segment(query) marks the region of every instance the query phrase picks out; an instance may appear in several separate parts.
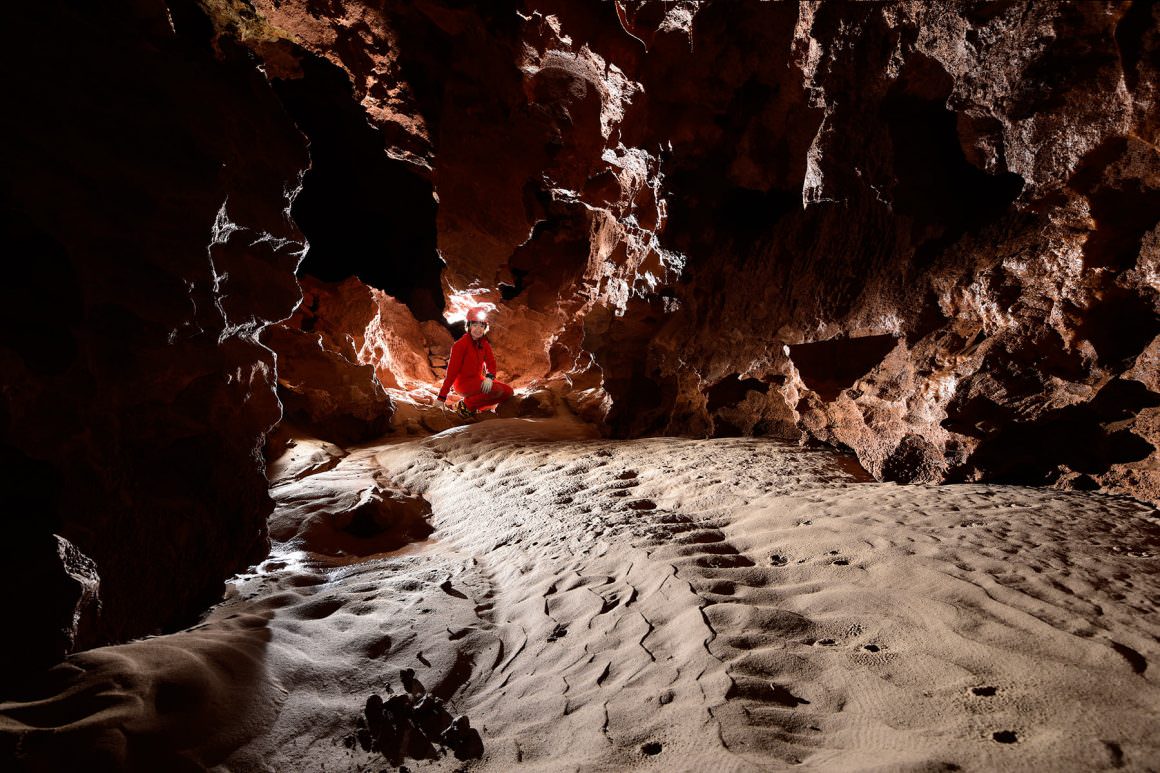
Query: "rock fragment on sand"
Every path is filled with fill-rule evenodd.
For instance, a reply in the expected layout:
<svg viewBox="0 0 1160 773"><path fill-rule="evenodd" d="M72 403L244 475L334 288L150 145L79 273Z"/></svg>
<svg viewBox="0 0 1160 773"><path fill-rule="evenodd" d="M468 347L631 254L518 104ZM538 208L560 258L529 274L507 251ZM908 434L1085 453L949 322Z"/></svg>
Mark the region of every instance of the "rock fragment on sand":
<svg viewBox="0 0 1160 773"><path fill-rule="evenodd" d="M385 701L379 694L372 694L367 698L363 715L357 719L355 737L363 751L380 753L393 765L401 765L405 759L430 760L439 758L449 751L459 760L477 759L483 755L483 743L479 733L471 727L466 715L451 716L442 699L427 692L415 677L414 669L407 668L400 671L402 685L407 692L390 695Z"/></svg>

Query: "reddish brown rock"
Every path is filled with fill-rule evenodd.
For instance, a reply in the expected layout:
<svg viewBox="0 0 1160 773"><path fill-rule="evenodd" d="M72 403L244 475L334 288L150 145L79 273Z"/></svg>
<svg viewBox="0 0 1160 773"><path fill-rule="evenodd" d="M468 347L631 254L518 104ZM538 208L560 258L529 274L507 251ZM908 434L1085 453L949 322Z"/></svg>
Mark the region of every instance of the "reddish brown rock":
<svg viewBox="0 0 1160 773"><path fill-rule="evenodd" d="M435 225L447 292L499 305L493 337L508 377L519 385L553 383L573 408L618 434L665 433L806 435L849 447L874 474L901 479L992 479L1103 485L1148 496L1157 452L1144 353L1160 333L1155 269L1157 180L1154 52L1157 22L1152 4L1135 2L1065 4L787 3L577 4L543 0L520 10L389 3L374 12L348 1L344 13L307 15L294 3L258 7L275 25L298 32L301 46L343 67L364 107L369 94L394 95L391 110L364 111L389 139L393 124L424 128L422 160L388 139L389 152L426 167L440 204ZM852 353L813 362L810 347L847 346ZM1051 440L1060 434L1086 438L1082 451ZM874 342L898 343L889 358Z"/></svg>
<svg viewBox="0 0 1160 773"><path fill-rule="evenodd" d="M359 361L372 365L381 383L385 386L409 391L436 385L437 377L432 367L432 347L442 354L446 333L440 336L421 326L406 306L380 290L371 290L376 307L376 314L368 323L364 342L358 353ZM430 334L436 339L432 344L427 343ZM443 353L441 359L445 367L447 357Z"/></svg>
<svg viewBox="0 0 1160 773"><path fill-rule="evenodd" d="M372 366L359 364L324 346L322 335L281 326L271 326L262 338L278 355L278 394L283 406L284 419L322 439L342 445L361 443L386 434L390 426L393 409L392 402L375 376Z"/></svg>
<svg viewBox="0 0 1160 773"><path fill-rule="evenodd" d="M354 277L335 283L322 282L309 275L299 280L302 288L302 300L289 319L282 323L283 326L318 334L322 347L339 355L352 362L358 362L360 353L366 344L367 328L376 312L376 300L373 290Z"/></svg>
<svg viewBox="0 0 1160 773"><path fill-rule="evenodd" d="M399 389L403 381L432 376L423 351L423 332L404 306L353 277L338 283L326 283L307 276L302 280L303 298L293 315L283 323L268 327L262 341L277 353L279 393L284 409L284 419L319 438L343 445L364 442L389 432L395 407L385 389Z"/></svg>

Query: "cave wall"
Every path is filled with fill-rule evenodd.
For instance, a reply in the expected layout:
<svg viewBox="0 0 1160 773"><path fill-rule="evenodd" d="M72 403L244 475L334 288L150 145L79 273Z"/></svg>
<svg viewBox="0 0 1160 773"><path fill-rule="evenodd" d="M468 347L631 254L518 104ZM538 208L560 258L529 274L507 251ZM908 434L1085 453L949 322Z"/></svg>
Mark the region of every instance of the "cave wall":
<svg viewBox="0 0 1160 773"><path fill-rule="evenodd" d="M1113 388L1100 400L1117 408L1054 414L1124 374L1134 379L1150 369L1130 361L1155 337L1154 281L1125 267L1147 253L1155 206L1146 110L1154 79L1148 67L1155 26L1150 4L1128 3L1029 9L1018 3L904 4L612 4L594 5L334 4L257 3L247 14L218 13L219 32L242 39L265 57L287 104L339 105L337 124L356 126L343 99L355 99L384 146L353 127L337 136L309 110L296 109L322 165L331 147L347 145L343 169L370 168L372 181L306 186L303 202L348 183L360 202L377 178L388 194L370 210L354 208L341 226L388 218L402 248L347 241L315 252L362 262L362 273L408 302L421 320L431 317L429 267L422 282L405 271L436 221L445 292L499 303L495 339L506 354L507 378L522 386L559 376L615 434L752 432L809 435L851 448L880 476L911 480L892 454L924 449L925 477L1013 476L1031 482L1150 475L1113 466L1148 460L1151 390ZM846 379L848 391L809 388L820 376L784 348L851 339L853 350L872 349L884 335L899 340L901 354ZM1094 421L1134 424L1094 430L1096 456L1058 464L1036 448L1039 422L1060 430ZM428 180L438 211L408 202L427 196L418 178ZM1041 459L999 461L1013 445ZM1067 257L1083 241L1083 261ZM1081 350L1100 346L1104 362Z"/></svg>
<svg viewBox="0 0 1160 773"><path fill-rule="evenodd" d="M304 142L249 54L223 41L215 51L212 26L194 3L142 1L97 5L51 2L9 10L12 34L0 53L9 100L2 121L8 152L2 169L3 234L10 291L0 310L4 335L0 351L0 442L8 500L2 541L10 583L0 664L0 689L71 650L187 625L222 594L224 579L263 557L268 549L266 518L272 508L260 457L265 434L281 417L274 391L274 355L256 340L264 324L288 316L301 296L293 274L306 245L285 212L308 161Z"/></svg>
<svg viewBox="0 0 1160 773"><path fill-rule="evenodd" d="M1160 314L1157 291L1156 15L1155 4L1130 0L1066 4L999 1L852 3L664 2L378 3L256 0L253 8L304 50L344 71L369 123L381 130L385 153L431 180L444 295L497 304L493 334L507 377L518 385L556 383L578 411L618 434L756 434L818 439L853 451L876 477L904 481L992 479L1105 489L1158 498L1156 367Z"/></svg>

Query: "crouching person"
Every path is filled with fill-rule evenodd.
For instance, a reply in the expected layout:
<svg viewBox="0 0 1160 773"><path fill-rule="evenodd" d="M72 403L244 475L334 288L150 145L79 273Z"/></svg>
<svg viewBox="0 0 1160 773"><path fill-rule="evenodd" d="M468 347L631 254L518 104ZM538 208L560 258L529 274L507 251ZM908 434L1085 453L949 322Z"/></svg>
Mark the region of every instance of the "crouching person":
<svg viewBox="0 0 1160 773"><path fill-rule="evenodd" d="M445 403L451 387L462 397L455 411L463 418L473 418L478 412L498 405L513 395L513 389L508 385L495 380L496 360L487 336L488 329L487 310L483 307L474 307L468 312L466 320L467 331L452 347L445 378L437 399Z"/></svg>

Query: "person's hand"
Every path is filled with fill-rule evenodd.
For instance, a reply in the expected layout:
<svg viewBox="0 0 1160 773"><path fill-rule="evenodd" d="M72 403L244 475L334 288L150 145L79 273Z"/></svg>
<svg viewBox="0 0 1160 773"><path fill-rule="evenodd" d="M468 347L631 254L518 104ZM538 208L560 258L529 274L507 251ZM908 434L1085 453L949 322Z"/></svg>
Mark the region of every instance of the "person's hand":
<svg viewBox="0 0 1160 773"><path fill-rule="evenodd" d="M446 395L438 395L437 400L445 406L447 398Z"/></svg>
<svg viewBox="0 0 1160 773"><path fill-rule="evenodd" d="M486 393L490 393L492 388L493 382L491 378L485 378L482 382L481 386L482 392Z"/></svg>

